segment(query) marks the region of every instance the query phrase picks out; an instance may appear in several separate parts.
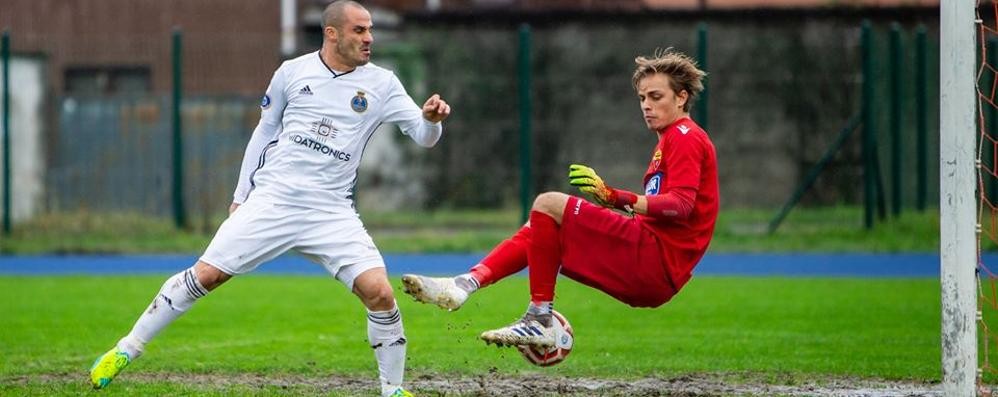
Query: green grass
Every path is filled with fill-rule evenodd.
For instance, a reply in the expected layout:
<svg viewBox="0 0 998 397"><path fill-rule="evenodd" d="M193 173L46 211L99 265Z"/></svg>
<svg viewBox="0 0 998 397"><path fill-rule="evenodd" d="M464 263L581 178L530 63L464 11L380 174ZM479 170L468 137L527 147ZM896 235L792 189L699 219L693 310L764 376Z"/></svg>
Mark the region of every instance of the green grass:
<svg viewBox="0 0 998 397"><path fill-rule="evenodd" d="M794 209L773 235L765 232L776 211L750 210L722 211L719 215L711 250L715 252L933 252L939 250L939 215L937 209L921 212L904 212L898 217L876 222L871 230L864 229L862 207L831 207L827 208ZM994 244L984 240L984 248L993 250Z"/></svg>
<svg viewBox="0 0 998 397"><path fill-rule="evenodd" d="M673 301L658 309L634 309L569 280L558 284L558 309L569 317L576 334L576 348L566 362L547 370L530 366L513 350L487 347L475 338L480 331L506 324L521 314L527 299L526 278L515 277L479 292L458 312L447 312L399 297L409 343L407 376L484 376L491 373L608 378L681 375L690 373L771 374L774 382L817 380L842 376L903 380L935 381L940 378L939 285L935 279L842 279L697 277ZM347 290L329 278L253 275L238 278L209 295L149 345L145 356L133 363L104 395L216 394L328 393L294 385L291 390L270 390L241 385L196 385L157 379L157 374L196 374L324 377L338 375L368 379L373 392L376 369L366 338L364 309ZM0 394L21 395L86 394L86 368L127 331L162 283L163 276L4 277L0 282ZM28 378L29 383L11 381L16 378Z"/></svg>
<svg viewBox="0 0 998 397"><path fill-rule="evenodd" d="M774 234L766 234L766 228L775 210L722 210L711 247L711 252L938 252L938 211L910 212L877 224L873 230L862 229L862 208L846 207L828 208L799 208L794 210ZM15 226L13 234L0 240L0 252L10 254L67 253L196 253L204 250L221 218L199 221L197 227L187 231L174 229L170 219L127 214L70 213L45 215ZM448 211L426 212L363 213L362 218L382 252L485 252L514 232L520 226L518 210L498 211ZM994 245L986 239L984 249L994 249Z"/></svg>

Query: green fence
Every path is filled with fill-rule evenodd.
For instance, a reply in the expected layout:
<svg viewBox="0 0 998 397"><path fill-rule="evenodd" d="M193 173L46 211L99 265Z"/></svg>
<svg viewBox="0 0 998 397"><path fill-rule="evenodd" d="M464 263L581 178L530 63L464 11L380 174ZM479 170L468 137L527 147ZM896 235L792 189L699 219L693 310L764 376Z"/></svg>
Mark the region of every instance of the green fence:
<svg viewBox="0 0 998 397"><path fill-rule="evenodd" d="M802 205L852 205L889 199L890 212L931 206L938 200L938 138L927 130L938 123L937 25L908 20L895 26L884 20L873 21L865 34L859 21L832 16L772 19L759 17L706 19L567 20L557 24L517 25L451 22L410 24L396 33L396 38L375 50L375 62L396 69L418 103L431 93L441 93L455 109L441 142L431 150L418 148L391 128L379 135L386 154L361 166L358 207L364 210L374 204L365 200L365 191L379 191L377 196L407 209L466 208L525 208L535 193L548 190L571 191L565 180L567 165L578 161L594 166L611 185L638 191L656 136L645 129L630 81L634 56L651 54L658 48L674 47L700 59L709 73L710 96L695 105L695 118L708 128L718 150L723 207L778 208L799 200ZM57 96L47 110L45 187L40 212L130 211L174 217L177 224L211 229L211 214L224 213L234 187L244 147L258 119L257 98L250 95L204 95L187 92L186 86L208 82L220 72L183 68L234 38L180 35L142 40L165 40L174 51L171 84L163 93L135 96ZM843 127L864 113L859 126L867 140L843 136ZM280 60L264 57L245 61L277 64ZM262 77L251 91L262 92L268 80ZM873 171L879 171L879 179L866 179ZM18 32L12 32L16 57Z"/></svg>

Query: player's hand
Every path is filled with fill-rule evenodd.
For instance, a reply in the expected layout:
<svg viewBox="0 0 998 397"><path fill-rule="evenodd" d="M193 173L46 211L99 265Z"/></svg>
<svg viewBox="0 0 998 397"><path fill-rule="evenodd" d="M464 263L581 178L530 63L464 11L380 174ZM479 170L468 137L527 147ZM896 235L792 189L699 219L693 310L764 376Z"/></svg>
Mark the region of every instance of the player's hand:
<svg viewBox="0 0 998 397"><path fill-rule="evenodd" d="M434 94L425 102L422 108L423 117L427 120L434 123L440 122L449 116L451 109L449 105L445 101L441 99L439 94Z"/></svg>
<svg viewBox="0 0 998 397"><path fill-rule="evenodd" d="M233 202L234 203L230 204L229 211L230 216L240 205L240 204Z"/></svg>
<svg viewBox="0 0 998 397"><path fill-rule="evenodd" d="M570 165L569 181L571 185L578 187L580 191L590 194L598 205L609 208L614 208L616 200L613 188L608 187L592 168L583 165L575 164Z"/></svg>

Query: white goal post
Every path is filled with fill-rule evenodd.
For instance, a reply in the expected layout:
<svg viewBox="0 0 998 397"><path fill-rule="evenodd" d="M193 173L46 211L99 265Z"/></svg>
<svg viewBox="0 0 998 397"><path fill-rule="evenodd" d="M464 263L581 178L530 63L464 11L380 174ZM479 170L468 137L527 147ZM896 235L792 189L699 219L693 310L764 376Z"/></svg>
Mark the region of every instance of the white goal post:
<svg viewBox="0 0 998 397"><path fill-rule="evenodd" d="M942 364L943 396L972 396L976 394L977 360L977 295L976 280L978 232L976 212L977 208L976 131L975 117L977 109L975 25L976 15L976 0L941 0L940 6L940 266L942 309Z"/></svg>

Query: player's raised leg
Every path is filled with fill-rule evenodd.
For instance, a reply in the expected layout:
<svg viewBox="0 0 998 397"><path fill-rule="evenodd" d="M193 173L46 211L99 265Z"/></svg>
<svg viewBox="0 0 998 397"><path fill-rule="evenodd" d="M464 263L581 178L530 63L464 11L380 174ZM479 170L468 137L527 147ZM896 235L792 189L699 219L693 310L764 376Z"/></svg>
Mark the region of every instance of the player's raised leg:
<svg viewBox="0 0 998 397"><path fill-rule="evenodd" d="M406 347L406 340L400 312L396 304L395 298L384 267L375 267L364 271L353 280L353 291L361 300L367 309L368 340L373 350L379 369L379 376L381 384L382 396L389 397L412 396L402 386L405 365Z"/></svg>
<svg viewBox="0 0 998 397"><path fill-rule="evenodd" d="M96 360L90 370L90 379L94 388L102 388L107 386L121 370L142 354L145 345L150 341L163 329L188 310L199 298L204 297L207 293L231 278L231 276L204 262L198 261L194 266L172 276L163 285L151 303L138 319L130 332L111 349Z"/></svg>
<svg viewBox="0 0 998 397"><path fill-rule="evenodd" d="M468 272L455 277L431 277L413 274L403 275L402 279L404 291L418 301L436 305L447 310L456 310L460 308L472 293L479 289L520 271L527 267L527 248L530 238L530 228L529 223L512 236L495 247L480 263L473 267Z"/></svg>
<svg viewBox="0 0 998 397"><path fill-rule="evenodd" d="M530 215L532 234L527 250L528 257L531 299L526 313L521 319L508 326L482 333L481 338L488 343L496 343L500 345L527 345L544 348L554 346L558 335L552 320L552 311L556 278L561 264L561 246L559 227L569 196L563 193L549 192L540 195L536 198Z"/></svg>

